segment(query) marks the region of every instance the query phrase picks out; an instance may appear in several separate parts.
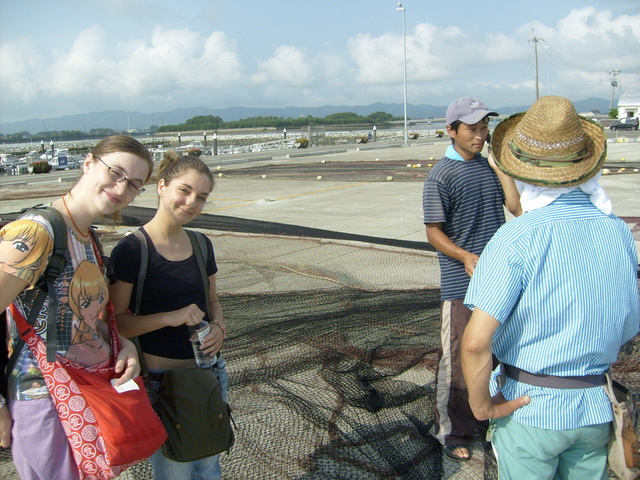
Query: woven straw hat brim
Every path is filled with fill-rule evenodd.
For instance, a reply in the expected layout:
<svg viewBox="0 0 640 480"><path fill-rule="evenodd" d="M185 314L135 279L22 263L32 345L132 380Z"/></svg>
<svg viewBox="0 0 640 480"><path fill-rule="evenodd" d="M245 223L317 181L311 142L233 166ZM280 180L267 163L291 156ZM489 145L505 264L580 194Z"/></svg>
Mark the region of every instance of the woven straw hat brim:
<svg viewBox="0 0 640 480"><path fill-rule="evenodd" d="M583 117L579 117L586 137L586 147L589 154L585 159L572 165L557 167L539 167L522 161L514 156L509 146L515 134L516 129L526 112L522 112L514 115L504 120L496 127L492 136L492 150L497 166L509 176L530 184L546 187L566 187L580 184L595 176L602 167L606 158L606 136L602 127L596 123Z"/></svg>

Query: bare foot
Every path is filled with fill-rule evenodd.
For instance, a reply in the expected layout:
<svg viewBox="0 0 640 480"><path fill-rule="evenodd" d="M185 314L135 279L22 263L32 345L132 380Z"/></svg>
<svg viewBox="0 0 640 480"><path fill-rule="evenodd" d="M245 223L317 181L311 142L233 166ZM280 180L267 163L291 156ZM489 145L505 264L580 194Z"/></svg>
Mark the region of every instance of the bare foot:
<svg viewBox="0 0 640 480"><path fill-rule="evenodd" d="M466 446L462 445L456 445L450 444L452 445L446 445L442 448L445 454L449 459L456 461L466 461L470 459L470 451Z"/></svg>

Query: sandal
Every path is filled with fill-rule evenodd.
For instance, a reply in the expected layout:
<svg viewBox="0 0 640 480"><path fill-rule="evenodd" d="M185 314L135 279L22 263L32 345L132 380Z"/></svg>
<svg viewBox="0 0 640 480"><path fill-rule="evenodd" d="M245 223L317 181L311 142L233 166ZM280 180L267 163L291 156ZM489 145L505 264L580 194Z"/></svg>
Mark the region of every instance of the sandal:
<svg viewBox="0 0 640 480"><path fill-rule="evenodd" d="M443 446L443 451L446 456L450 459L458 462L467 461L471 458L471 454L469 449L467 445L462 445L450 444ZM468 456L462 456L458 454L454 453L458 449L463 449L467 450Z"/></svg>

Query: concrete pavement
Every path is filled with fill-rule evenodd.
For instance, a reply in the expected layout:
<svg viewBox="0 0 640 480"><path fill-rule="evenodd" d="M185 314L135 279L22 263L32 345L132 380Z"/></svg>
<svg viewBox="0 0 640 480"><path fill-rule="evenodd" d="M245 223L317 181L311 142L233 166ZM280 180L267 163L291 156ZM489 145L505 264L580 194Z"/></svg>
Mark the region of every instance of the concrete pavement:
<svg viewBox="0 0 640 480"><path fill-rule="evenodd" d="M386 176L375 182L341 182L318 180L309 180L258 178L230 178L224 174L229 170L246 167L246 164L221 165L212 167L221 177L216 177L216 185L204 212L247 219L277 222L355 234L414 241L427 241L422 220L422 193L423 181L387 181ZM350 150L340 153L295 158L275 157L264 164L277 165L286 163L309 164L327 162L343 162L404 160L409 165L419 164L426 177L430 158L440 159L449 143L437 142L412 143L410 147ZM612 200L615 214L624 217L640 217L640 173L614 173L602 176L600 182ZM604 167L613 172L617 172L619 168L626 168L625 172L632 171L640 165L640 142L628 143L611 143L608 147L608 160ZM134 204L144 206L155 206L157 201L152 187Z"/></svg>
<svg viewBox="0 0 640 480"><path fill-rule="evenodd" d="M349 145L334 153L318 148L269 152L269 156L241 159L242 155L203 157L216 174L216 185L203 212L245 219L268 221L337 231L354 234L415 241L425 241L421 199L423 181L388 181L385 175L377 181L324 181L311 174L308 178L274 179L267 174L264 178L231 178L228 172L256 165L319 165L331 162L367 162L404 161L426 177L429 163L442 157L449 143L448 139L436 141L424 141L412 142L409 147L385 144L369 144L362 146ZM600 182L612 200L616 215L626 217L640 217L640 173L630 173L640 165L640 142L608 143L608 159L604 167L613 173L602 176ZM34 203L51 201L60 195L56 192L53 196L30 200L0 200L0 213L15 212ZM151 184L144 193L132 205L155 208L158 204L155 189ZM625 173L616 173L621 168L625 168ZM302 155L291 159L289 155ZM318 156L314 151L324 152Z"/></svg>

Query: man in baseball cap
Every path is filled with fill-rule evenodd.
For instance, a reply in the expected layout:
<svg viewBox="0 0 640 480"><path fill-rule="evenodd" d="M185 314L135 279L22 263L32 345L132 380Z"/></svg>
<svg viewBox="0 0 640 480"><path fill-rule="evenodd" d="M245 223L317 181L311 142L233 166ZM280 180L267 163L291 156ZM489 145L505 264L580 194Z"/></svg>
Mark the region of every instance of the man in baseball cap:
<svg viewBox="0 0 640 480"><path fill-rule="evenodd" d="M446 115L446 129L452 141L443 158L433 168L424 184L423 199L424 220L428 241L437 249L441 274L441 338L436 375L436 395L435 428L436 437L443 446L443 452L450 460L463 461L470 459L469 443L476 429L476 420L467 401L467 391L462 372L459 346L462 335L472 313L463 303L467 288L480 254L493 235L505 221L503 205L515 216L521 213L518 193L514 181L500 170L489 165L488 159L481 154L489 136L489 117L498 115L477 99L465 97L457 100L449 106Z"/></svg>

